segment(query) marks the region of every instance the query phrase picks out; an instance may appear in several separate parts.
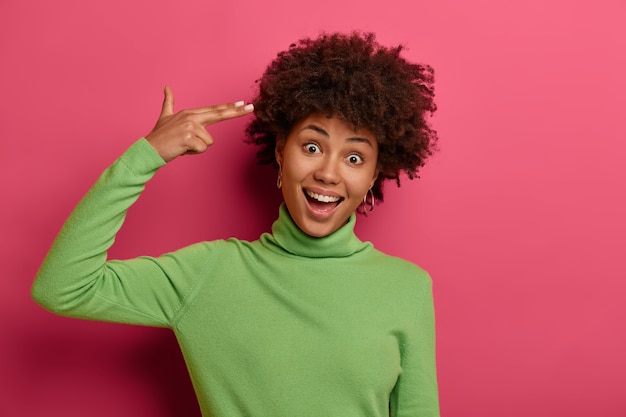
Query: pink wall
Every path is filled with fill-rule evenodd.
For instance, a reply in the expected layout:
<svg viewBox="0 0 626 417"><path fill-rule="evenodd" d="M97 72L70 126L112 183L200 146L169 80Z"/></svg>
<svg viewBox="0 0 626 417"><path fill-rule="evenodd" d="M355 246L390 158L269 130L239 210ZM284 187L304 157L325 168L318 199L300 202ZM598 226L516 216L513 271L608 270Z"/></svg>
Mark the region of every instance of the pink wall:
<svg viewBox="0 0 626 417"><path fill-rule="evenodd" d="M71 320L49 314L30 301L29 288L38 267L63 220L101 171L137 138L148 132L157 118L164 83L173 86L179 108L251 98L255 80L274 54L296 39L323 30L363 29L377 32L382 43L407 43L409 58L431 63L437 70L439 109L435 122L441 137L441 150L423 172L421 180L388 189L387 202L358 224L359 234L388 253L400 255L425 267L433 275L438 319L438 351L442 415L446 417L626 416L626 279L624 264L626 195L624 164L626 158L625 5L624 1L430 1L342 2L326 0L305 3L290 1L162 1L94 0L0 1L0 197L0 253L3 275L0 281L0 416L191 416L199 414L175 341L168 331ZM230 236L252 239L271 225L278 199L271 170L253 168L253 149L241 142L243 121L236 119L210 129L218 142L205 156L182 158L160 172L132 212L112 254L122 257L161 253L195 241Z"/></svg>

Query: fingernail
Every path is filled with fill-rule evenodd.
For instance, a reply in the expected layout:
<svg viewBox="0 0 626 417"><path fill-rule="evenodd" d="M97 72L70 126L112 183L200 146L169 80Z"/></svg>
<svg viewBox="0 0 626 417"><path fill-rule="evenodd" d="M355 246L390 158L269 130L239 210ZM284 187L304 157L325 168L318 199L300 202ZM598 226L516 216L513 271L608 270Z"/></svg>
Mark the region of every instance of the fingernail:
<svg viewBox="0 0 626 417"><path fill-rule="evenodd" d="M244 101L238 101L234 103L235 108L236 107L240 107L244 105Z"/></svg>
<svg viewBox="0 0 626 417"><path fill-rule="evenodd" d="M244 105L244 110L246 111L250 111L254 109L254 105L253 104L249 104L245 106Z"/></svg>

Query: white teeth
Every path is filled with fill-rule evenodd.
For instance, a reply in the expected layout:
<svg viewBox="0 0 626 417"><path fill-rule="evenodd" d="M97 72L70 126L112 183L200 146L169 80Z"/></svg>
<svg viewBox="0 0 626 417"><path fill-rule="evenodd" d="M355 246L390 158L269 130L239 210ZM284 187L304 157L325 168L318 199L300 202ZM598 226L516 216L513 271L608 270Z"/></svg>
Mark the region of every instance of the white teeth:
<svg viewBox="0 0 626 417"><path fill-rule="evenodd" d="M307 190L306 192L308 196L318 201L326 203L336 202L340 200L340 198L331 196L321 195Z"/></svg>

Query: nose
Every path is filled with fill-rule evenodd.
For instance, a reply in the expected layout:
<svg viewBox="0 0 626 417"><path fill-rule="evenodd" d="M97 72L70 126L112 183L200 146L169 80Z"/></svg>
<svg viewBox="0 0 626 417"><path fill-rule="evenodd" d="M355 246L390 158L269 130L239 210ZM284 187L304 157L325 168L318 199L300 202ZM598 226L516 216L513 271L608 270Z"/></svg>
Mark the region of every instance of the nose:
<svg viewBox="0 0 626 417"><path fill-rule="evenodd" d="M336 184L340 182L339 163L333 158L329 157L327 158L323 158L314 173L314 178L318 181L328 184Z"/></svg>

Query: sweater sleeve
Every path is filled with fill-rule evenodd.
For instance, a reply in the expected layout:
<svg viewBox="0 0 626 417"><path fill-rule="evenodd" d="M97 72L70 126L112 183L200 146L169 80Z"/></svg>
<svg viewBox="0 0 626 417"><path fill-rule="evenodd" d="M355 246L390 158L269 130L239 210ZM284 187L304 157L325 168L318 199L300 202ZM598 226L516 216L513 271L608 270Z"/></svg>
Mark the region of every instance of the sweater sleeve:
<svg viewBox="0 0 626 417"><path fill-rule="evenodd" d="M439 406L435 350L435 322L432 292L432 280L428 277L416 298L417 312L413 331L406 335L402 348L402 372L390 397L390 417L440 417Z"/></svg>
<svg viewBox="0 0 626 417"><path fill-rule="evenodd" d="M137 200L145 185L165 163L147 141L142 138L134 144L106 170L73 211L56 238L39 271L32 288L32 297L43 307L58 314L79 318L166 327L170 325L185 296L191 291L193 277L199 275L190 270L198 267L199 262L189 263L187 258L197 258L201 245L194 245L174 253L157 258L143 257L125 261L107 261L107 253L124 221L128 208Z"/></svg>

